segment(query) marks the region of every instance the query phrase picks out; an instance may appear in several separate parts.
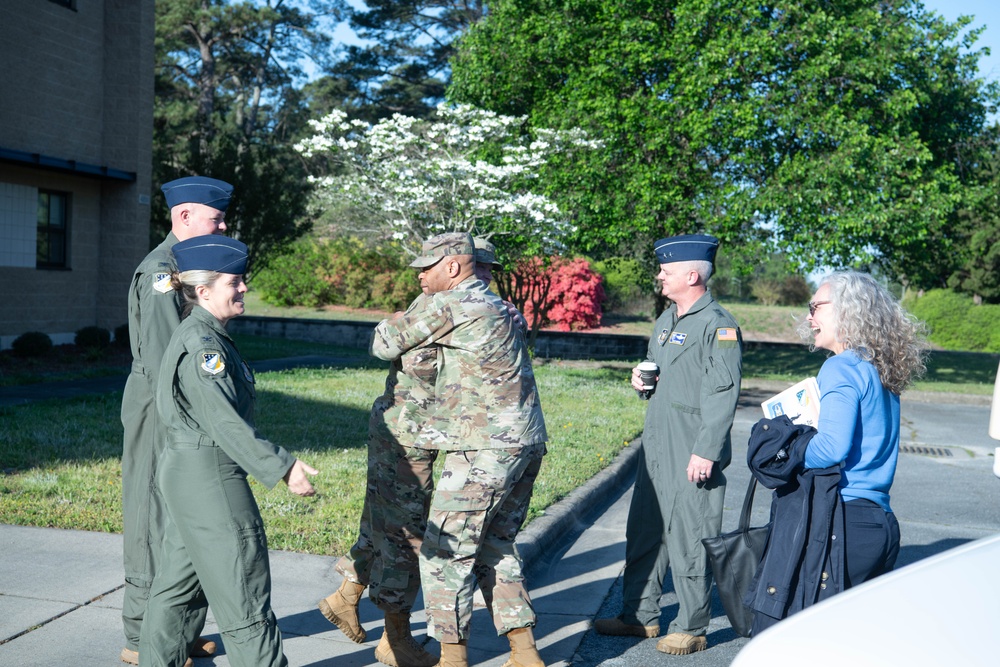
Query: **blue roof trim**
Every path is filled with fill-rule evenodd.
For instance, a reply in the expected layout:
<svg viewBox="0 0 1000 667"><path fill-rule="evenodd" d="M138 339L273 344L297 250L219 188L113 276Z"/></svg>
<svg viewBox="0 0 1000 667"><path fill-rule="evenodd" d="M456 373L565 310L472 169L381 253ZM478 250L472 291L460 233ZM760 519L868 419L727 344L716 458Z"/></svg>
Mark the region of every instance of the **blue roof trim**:
<svg viewBox="0 0 1000 667"><path fill-rule="evenodd" d="M43 169L103 179L132 182L136 182L137 176L135 172L129 172L105 166L96 165L44 155L9 149L0 147L0 161L36 167Z"/></svg>

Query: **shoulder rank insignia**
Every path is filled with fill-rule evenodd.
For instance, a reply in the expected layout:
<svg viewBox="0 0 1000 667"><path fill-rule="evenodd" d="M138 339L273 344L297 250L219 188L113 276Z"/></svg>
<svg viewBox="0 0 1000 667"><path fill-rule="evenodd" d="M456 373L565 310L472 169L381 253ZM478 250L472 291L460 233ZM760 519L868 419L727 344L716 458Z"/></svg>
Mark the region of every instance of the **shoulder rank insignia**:
<svg viewBox="0 0 1000 667"><path fill-rule="evenodd" d="M672 344L683 345L686 339L687 334L680 332L674 332L670 337L669 342Z"/></svg>
<svg viewBox="0 0 1000 667"><path fill-rule="evenodd" d="M226 369L220 353L214 352L207 352L202 354L202 360L201 369L212 375L216 375Z"/></svg>
<svg viewBox="0 0 1000 667"><path fill-rule="evenodd" d="M666 341L669 333L667 330L662 330L664 331L661 331L658 337L658 343L662 346Z"/></svg>
<svg viewBox="0 0 1000 667"><path fill-rule="evenodd" d="M173 288L170 281L170 274L165 272L158 272L153 274L153 287L157 292L166 293L173 291Z"/></svg>
<svg viewBox="0 0 1000 667"><path fill-rule="evenodd" d="M735 328L718 328L716 331L716 337L718 341L737 341L737 336Z"/></svg>

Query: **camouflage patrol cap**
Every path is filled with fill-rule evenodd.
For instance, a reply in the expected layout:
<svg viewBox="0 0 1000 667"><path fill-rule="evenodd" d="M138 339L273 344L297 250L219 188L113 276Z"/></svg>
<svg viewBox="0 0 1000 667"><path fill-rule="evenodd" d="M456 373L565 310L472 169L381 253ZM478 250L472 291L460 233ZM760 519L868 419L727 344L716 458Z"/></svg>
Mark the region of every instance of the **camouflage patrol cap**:
<svg viewBox="0 0 1000 667"><path fill-rule="evenodd" d="M475 253L476 263L488 264L497 269L502 269L503 265L496 260L496 251L495 247L491 242L479 237L474 237Z"/></svg>
<svg viewBox="0 0 1000 667"><path fill-rule="evenodd" d="M428 268L447 256L467 255L474 256L475 252L474 242L471 235L466 232L454 232L437 235L424 241L422 247L422 254L408 265L414 268Z"/></svg>

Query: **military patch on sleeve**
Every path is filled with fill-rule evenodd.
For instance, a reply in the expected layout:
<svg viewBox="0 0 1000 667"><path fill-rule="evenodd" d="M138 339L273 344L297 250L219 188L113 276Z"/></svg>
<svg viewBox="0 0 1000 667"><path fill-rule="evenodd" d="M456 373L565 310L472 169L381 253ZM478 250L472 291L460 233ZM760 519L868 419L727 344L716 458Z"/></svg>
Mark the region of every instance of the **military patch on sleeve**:
<svg viewBox="0 0 1000 667"><path fill-rule="evenodd" d="M202 363L200 368L213 376L218 374L225 370L225 365L219 352L204 352L202 355Z"/></svg>
<svg viewBox="0 0 1000 667"><path fill-rule="evenodd" d="M165 272L158 272L153 274L153 289L161 293L167 293L173 291L173 288L170 281L170 274Z"/></svg>
<svg viewBox="0 0 1000 667"><path fill-rule="evenodd" d="M245 360L242 363L245 376L246 380L251 383L254 383L254 378L251 370L249 366Z"/></svg>
<svg viewBox="0 0 1000 667"><path fill-rule="evenodd" d="M716 342L719 348L737 347L738 343L737 328L732 327L726 328L718 328L716 331Z"/></svg>
<svg viewBox="0 0 1000 667"><path fill-rule="evenodd" d="M680 332L674 332L670 337L669 342L672 344L683 345L686 339L687 334Z"/></svg>
<svg viewBox="0 0 1000 667"><path fill-rule="evenodd" d="M736 328L718 328L716 331L716 336L718 341L737 341Z"/></svg>

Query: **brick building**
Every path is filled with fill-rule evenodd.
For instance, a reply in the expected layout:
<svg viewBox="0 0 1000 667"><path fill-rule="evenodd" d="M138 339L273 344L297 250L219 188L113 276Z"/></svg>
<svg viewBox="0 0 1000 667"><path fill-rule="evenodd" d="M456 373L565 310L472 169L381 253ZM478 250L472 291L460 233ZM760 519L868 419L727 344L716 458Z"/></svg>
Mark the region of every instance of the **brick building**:
<svg viewBox="0 0 1000 667"><path fill-rule="evenodd" d="M126 296L132 271L149 249L154 53L154 0L4 0L0 6L0 286L0 348L8 348L17 336L29 330L48 333L56 344L72 342L75 330L94 324L111 330L126 322Z"/></svg>

